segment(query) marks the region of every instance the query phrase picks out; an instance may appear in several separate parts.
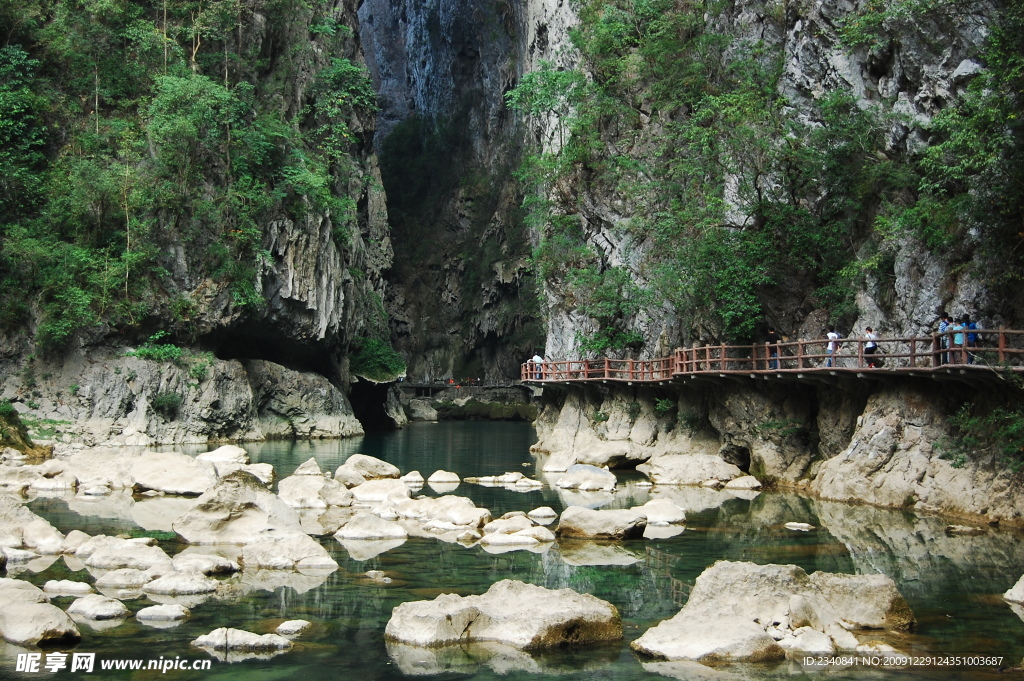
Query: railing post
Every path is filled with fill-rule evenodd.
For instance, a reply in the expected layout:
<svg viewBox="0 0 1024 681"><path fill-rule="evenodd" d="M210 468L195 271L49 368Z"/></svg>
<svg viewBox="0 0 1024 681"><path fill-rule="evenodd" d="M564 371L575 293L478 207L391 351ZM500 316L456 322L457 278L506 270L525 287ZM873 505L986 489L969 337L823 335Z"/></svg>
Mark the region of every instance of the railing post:
<svg viewBox="0 0 1024 681"><path fill-rule="evenodd" d="M938 336L934 331L932 334L932 352L931 365L933 368L939 366L940 362L940 356L939 349L940 345L939 341Z"/></svg>
<svg viewBox="0 0 1024 681"><path fill-rule="evenodd" d="M751 353L752 371L757 371L757 350L758 346L755 342L751 347Z"/></svg>
<svg viewBox="0 0 1024 681"><path fill-rule="evenodd" d="M1006 340L1005 327L1000 327L998 339L998 359L1001 364L1006 362Z"/></svg>
<svg viewBox="0 0 1024 681"><path fill-rule="evenodd" d="M798 340L797 345L797 370L804 368L804 340Z"/></svg>
<svg viewBox="0 0 1024 681"><path fill-rule="evenodd" d="M864 368L864 341L858 338L858 368Z"/></svg>
<svg viewBox="0 0 1024 681"><path fill-rule="evenodd" d="M604 378L609 380L610 376L610 360L606 357L604 360Z"/></svg>
<svg viewBox="0 0 1024 681"><path fill-rule="evenodd" d="M705 359L704 370L711 371L711 350L710 346L706 345L704 346L705 352Z"/></svg>
<svg viewBox="0 0 1024 681"><path fill-rule="evenodd" d="M631 381L635 380L635 364L634 360L630 359L628 365L628 372L629 380Z"/></svg>
<svg viewBox="0 0 1024 681"><path fill-rule="evenodd" d="M720 346L720 371L723 372L727 370L727 360L726 362L727 355L727 351L726 346L723 342Z"/></svg>
<svg viewBox="0 0 1024 681"><path fill-rule="evenodd" d="M917 337L911 339L910 344L910 356L909 360L910 364L910 368L916 367L916 349Z"/></svg>

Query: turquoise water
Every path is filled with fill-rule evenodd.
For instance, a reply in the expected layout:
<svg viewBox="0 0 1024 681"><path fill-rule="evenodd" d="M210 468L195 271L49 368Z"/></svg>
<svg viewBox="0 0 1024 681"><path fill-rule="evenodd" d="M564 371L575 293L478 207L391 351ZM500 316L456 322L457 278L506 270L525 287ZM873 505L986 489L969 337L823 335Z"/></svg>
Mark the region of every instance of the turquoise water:
<svg viewBox="0 0 1024 681"><path fill-rule="evenodd" d="M808 571L881 572L893 576L920 622L916 632L883 641L912 654L979 654L1003 656L1005 666L1018 666L1024 656L1024 624L999 597L1024 572L1024 543L1018 533L990 530L980 537L948 537L944 519L806 499L794 494L765 493L748 500L720 492L685 488L663 491L689 511L685 532L671 538L613 543L562 542L543 553L517 551L497 555L432 539L410 538L405 544L367 560L356 560L332 537L321 541L341 567L329 575L309 576L281 573L236 577L234 594L195 605L190 621L170 629L154 629L130 620L102 632L83 627L83 640L74 651L97 653L97 659L208 658L189 646L189 641L222 625L267 634L285 619L309 619L315 626L291 651L269 659L227 663L215 659L209 671L130 672L96 671L83 678L270 680L405 679L432 673L439 679L601 679L712 678L639 658L630 651L627 642L680 609L696 576L718 559L798 564ZM616 604L624 618L626 642L533 656L473 646L421 657L383 643L383 630L393 608L401 602L434 598L439 593L479 594L504 577L591 593ZM528 450L534 435L529 425L513 423L448 422L412 425L405 430L342 441L246 445L253 460L273 463L283 477L312 455L328 470L356 451L390 460L405 472L418 469L425 477L438 468L476 477L518 470L542 479ZM184 500L119 497L90 505L76 499L35 499L29 506L65 532L78 527L91 534L128 532L142 525L154 530L174 517ZM454 491L499 514L547 505L559 511L570 503L622 508L647 502L652 491L636 484L637 475L624 475L616 495L576 495L549 488L528 493L464 484ZM780 665L732 665L707 671L742 678L997 678L994 671L922 668L902 670L860 668L813 670L789 661ZM41 586L47 579L93 580L59 559L36 562L18 576ZM0 678L38 678L41 674L15 674L15 648L0 650ZM806 533L787 531L781 524L791 521L812 523L817 529ZM383 570L393 581L387 585L365 577L368 570ZM152 603L144 598L125 602L133 612ZM174 542L161 543L170 555L185 547ZM73 599L54 599L63 608Z"/></svg>

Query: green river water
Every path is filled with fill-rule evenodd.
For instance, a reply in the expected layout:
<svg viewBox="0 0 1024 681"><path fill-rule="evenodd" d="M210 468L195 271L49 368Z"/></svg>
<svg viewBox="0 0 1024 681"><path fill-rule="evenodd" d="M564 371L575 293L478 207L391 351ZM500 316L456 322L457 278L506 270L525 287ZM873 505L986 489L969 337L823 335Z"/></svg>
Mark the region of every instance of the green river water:
<svg viewBox="0 0 1024 681"><path fill-rule="evenodd" d="M712 490L682 488L657 490L688 510L685 531L672 537L611 543L561 542L543 552L517 551L498 554L417 537L377 556L355 558L330 536L321 541L341 567L331 574L262 573L229 578L237 584L231 595L195 604L189 621L167 630L144 626L132 619L98 632L83 624L83 641L73 650L97 654L95 672L19 673L14 670L18 648L9 645L0 652L0 678L74 677L104 679L371 681L430 675L437 679L651 679L782 678L843 679L990 679L1021 676L988 668L934 668L806 667L794 660L772 665L733 665L710 668L657 663L634 656L627 642L680 609L696 576L718 559L797 564L809 572L820 570L849 573L882 572L892 577L918 617L918 627L911 635L875 638L913 655L1001 655L1004 667L1018 667L1024 654L1024 623L999 596L1024 572L1024 543L1019 533L986 528L980 536L947 536L947 519L814 500L789 493L764 493L747 499ZM477 594L504 577L591 593L618 606L626 627L626 642L535 656L474 646L428 654L386 646L382 632L393 608L404 601L430 599L441 593ZM544 480L528 450L535 437L529 425L512 423L445 422L347 440L306 443L278 442L245 445L254 462L273 462L280 478L314 455L323 469L335 469L349 454L360 452L388 460L405 472L418 469L425 477L438 468L466 477L519 471ZM266 634L285 619L307 619L315 626L291 651L269 658L228 663L214 658L208 671L102 671L98 661L120 658L142 659L175 658L207 659L207 654L189 646L190 640L224 625ZM95 501L59 497L34 499L29 506L65 532L78 528L91 534L163 529L192 502L184 498L145 499L116 495ZM453 494L468 496L495 515L547 505L558 511L571 504L616 508L642 504L651 498L651 489L636 484L643 477L626 473L614 495L567 493L551 486L525 493L462 483ZM38 559L16 575L41 586L48 579L94 580L74 560ZM807 533L786 530L784 522L808 522L817 528ZM386 584L366 577L367 570L383 570L392 581ZM152 604L146 597L126 602L132 612ZM171 556L185 546L164 540L161 544ZM59 598L53 602L65 608L73 599ZM436 494L426 485L420 493Z"/></svg>

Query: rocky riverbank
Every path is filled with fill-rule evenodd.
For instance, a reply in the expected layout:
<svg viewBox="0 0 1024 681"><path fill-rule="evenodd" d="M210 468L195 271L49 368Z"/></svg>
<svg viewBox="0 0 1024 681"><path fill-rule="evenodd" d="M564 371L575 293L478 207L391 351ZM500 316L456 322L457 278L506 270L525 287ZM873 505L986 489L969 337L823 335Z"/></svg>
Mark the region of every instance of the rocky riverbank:
<svg viewBox="0 0 1024 681"><path fill-rule="evenodd" d="M783 488L798 488L821 498L940 513L1011 525L1024 525L1024 491L1018 476L992 456L955 463L943 448L952 434L947 418L972 390L947 383L939 391L930 383L865 384L853 381L826 386L756 383L665 391L635 387L600 391L546 391L537 423L538 443L533 447L546 471L565 470L574 463L638 469L659 484L700 485L712 479L722 483L748 473L764 483Z"/></svg>

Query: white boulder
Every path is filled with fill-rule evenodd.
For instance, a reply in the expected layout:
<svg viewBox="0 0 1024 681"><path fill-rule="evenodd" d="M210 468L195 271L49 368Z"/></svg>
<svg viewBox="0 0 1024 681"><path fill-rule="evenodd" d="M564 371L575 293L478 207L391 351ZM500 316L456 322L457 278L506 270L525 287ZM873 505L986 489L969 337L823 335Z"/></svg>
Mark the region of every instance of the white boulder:
<svg viewBox="0 0 1024 681"><path fill-rule="evenodd" d="M131 614L127 607L118 600L97 594L90 594L75 600L67 609L67 614L78 619L95 620L99 621L104 620L122 619L127 617Z"/></svg>
<svg viewBox="0 0 1024 681"><path fill-rule="evenodd" d="M173 569L171 559L160 547L148 544L146 540L134 540L102 535L98 535L83 542L75 552L75 556L81 560L87 567L105 570L118 570L124 568L130 568L146 571L154 571L158 573L168 572Z"/></svg>
<svg viewBox="0 0 1024 681"><path fill-rule="evenodd" d="M335 533L335 538L339 540L367 540L390 539L405 539L408 535L407 531L397 522L386 520L369 513L360 513L355 516Z"/></svg>
<svg viewBox="0 0 1024 681"><path fill-rule="evenodd" d="M349 489L355 501L364 504L384 502L391 499L398 500L411 498L408 484L398 479L373 479L355 486Z"/></svg>
<svg viewBox="0 0 1024 681"><path fill-rule="evenodd" d="M65 580L48 580L43 587L43 591L52 596L77 596L95 593L93 587L88 583Z"/></svg>
<svg viewBox="0 0 1024 681"><path fill-rule="evenodd" d="M452 594L442 594L432 601L407 602L395 607L385 629L385 639L418 646L436 646L484 641L498 641L519 649L530 650L566 645L619 640L623 634L620 617L616 607L589 594L579 594L569 589L553 590L512 580L503 580L494 584L483 595L462 597Z"/></svg>
<svg viewBox="0 0 1024 681"><path fill-rule="evenodd" d="M136 613L136 619L142 622L173 622L184 621L190 617L190 612L188 608L178 604L162 604L143 608Z"/></svg>
<svg viewBox="0 0 1024 681"><path fill-rule="evenodd" d="M246 571L256 568L278 570L322 569L331 570L337 569L338 565L318 542L303 533L293 533L287 535L267 538L244 545L240 557L240 563Z"/></svg>
<svg viewBox="0 0 1024 681"><path fill-rule="evenodd" d="M555 533L560 537L598 539L624 539L641 537L647 524L646 515L635 510L598 510L577 506L570 506L560 515L559 524Z"/></svg>
<svg viewBox="0 0 1024 681"><path fill-rule="evenodd" d="M669 499L654 499L641 506L630 509L646 516L648 524L657 525L662 525L675 524L684 522L686 517L685 510Z"/></svg>
<svg viewBox="0 0 1024 681"><path fill-rule="evenodd" d="M292 648L292 642L288 639L276 634L270 634L260 635L245 631L231 628L219 628L192 641L191 645L199 648L215 650L259 651L264 650L280 650Z"/></svg>
<svg viewBox="0 0 1024 681"><path fill-rule="evenodd" d="M207 575L222 575L231 574L239 571L240 567L237 563L223 556L212 554L194 553L190 551L177 554L172 560L173 569L179 572L195 572Z"/></svg>
<svg viewBox="0 0 1024 681"><path fill-rule="evenodd" d="M199 498L194 506L172 522L173 530L191 544L244 544L278 534L302 531L298 513L272 493L254 476L243 471L236 471L223 478Z"/></svg>
<svg viewBox="0 0 1024 681"><path fill-rule="evenodd" d="M153 490L171 494L201 495L217 482L216 470L212 463L201 461L187 455L173 452L145 452L133 462L130 473L136 490Z"/></svg>
<svg viewBox="0 0 1024 681"><path fill-rule="evenodd" d="M732 490L756 490L762 488L762 483L752 476L746 475L731 480L724 485L725 489Z"/></svg>
<svg viewBox="0 0 1024 681"><path fill-rule="evenodd" d="M401 475L400 470L392 464L374 457L361 454L353 454L338 468L335 474L335 479L350 487L361 484L366 481L378 479L397 478Z"/></svg>
<svg viewBox="0 0 1024 681"><path fill-rule="evenodd" d="M573 489L583 491L613 491L618 483L615 475L606 469L586 464L574 464L567 469L566 473L557 479L556 486L563 489Z"/></svg>
<svg viewBox="0 0 1024 681"><path fill-rule="evenodd" d="M728 481L745 475L738 467L725 461L717 455L705 454L661 454L653 457L648 461L636 467L638 471L645 474L655 483L661 485L702 485L709 480Z"/></svg>
<svg viewBox="0 0 1024 681"><path fill-rule="evenodd" d="M305 620L288 620L279 625L275 631L278 635L288 637L294 637L301 634L312 626L310 622Z"/></svg>
<svg viewBox="0 0 1024 681"><path fill-rule="evenodd" d="M169 595L173 596L211 593L217 590L219 582L198 572L176 572L164 576L147 583L142 587L147 594Z"/></svg>
<svg viewBox="0 0 1024 681"><path fill-rule="evenodd" d="M318 476L306 473L293 475L280 481L278 485L278 495L284 503L294 508L325 509L331 506L350 506L353 498L352 493L343 485L335 480L322 476Z"/></svg>
<svg viewBox="0 0 1024 681"><path fill-rule="evenodd" d="M460 483L461 481L460 477L456 474L452 472L441 470L437 470L427 478L427 483Z"/></svg>

